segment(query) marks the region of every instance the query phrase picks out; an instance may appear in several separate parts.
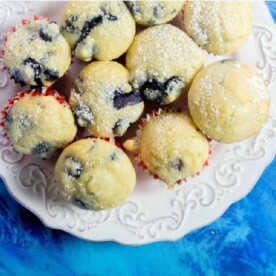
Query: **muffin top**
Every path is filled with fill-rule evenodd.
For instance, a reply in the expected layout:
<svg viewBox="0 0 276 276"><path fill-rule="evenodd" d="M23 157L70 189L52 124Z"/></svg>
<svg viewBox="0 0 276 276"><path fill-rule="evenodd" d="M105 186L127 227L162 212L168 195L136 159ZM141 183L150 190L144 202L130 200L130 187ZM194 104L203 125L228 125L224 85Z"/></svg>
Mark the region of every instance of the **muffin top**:
<svg viewBox="0 0 276 276"><path fill-rule="evenodd" d="M65 37L68 41L76 57L83 61L90 61L94 58L98 60L111 60L119 57L128 49L135 35L135 22L125 4L121 1L71 1L65 8L62 21L62 31Z"/></svg>
<svg viewBox="0 0 276 276"><path fill-rule="evenodd" d="M203 67L204 59L203 53L195 43L181 30L168 24L148 28L136 36L132 44L127 53L126 60L126 66L130 72L130 80L134 87L139 87L142 93L150 100L163 104L167 104L176 100L184 90L187 90L196 73Z"/></svg>
<svg viewBox="0 0 276 276"><path fill-rule="evenodd" d="M223 60L211 64L201 71L196 77L188 94L188 103L190 112L196 125L207 135L216 140L227 143L241 141L254 135L258 132L268 116L270 103L269 94L267 88L263 79L255 69L250 66L241 63L237 61L227 60Z"/></svg>
<svg viewBox="0 0 276 276"><path fill-rule="evenodd" d="M72 112L68 106L59 102L54 96L47 96L43 95L33 96L27 94L14 103L8 110L4 122L5 128L10 139L13 145L16 150L25 154L31 154L39 158L50 158L58 148L63 148L74 139L77 129Z"/></svg>
<svg viewBox="0 0 276 276"><path fill-rule="evenodd" d="M49 86L55 81L64 75L71 63L71 53L70 46L60 32L59 27L55 22L49 22L45 19L35 19L37 20L24 21L24 23L17 26L15 31L12 32L8 35L4 53L4 62L8 72L13 80L22 85L28 85L41 87L44 86Z"/></svg>
<svg viewBox="0 0 276 276"><path fill-rule="evenodd" d="M122 203L130 194L134 188L136 180L136 176L135 171L127 155L120 149L114 145L106 141L98 139L82 139L68 146L62 153L57 162L55 169L55 180L61 192L67 200L81 208L92 210L101 210L110 209Z"/></svg>
<svg viewBox="0 0 276 276"><path fill-rule="evenodd" d="M185 1L125 1L125 2L132 14L136 22L142 25L151 26L165 23L173 19L180 11Z"/></svg>
<svg viewBox="0 0 276 276"><path fill-rule="evenodd" d="M201 170L209 155L209 144L206 137L198 130L189 116L185 114L176 112L170 113L162 113L154 118L149 118L136 137L132 140L127 140L124 144L126 149L136 153L141 160L150 172L156 175L165 182L168 187L173 187L176 183L176 182L194 174Z"/></svg>
<svg viewBox="0 0 276 276"><path fill-rule="evenodd" d="M139 91L134 89L128 82L129 74L126 68L117 62L109 61L98 61L87 65L81 72L71 93L70 100L70 104L76 117L79 126L83 127L94 136L99 137L107 137L122 136L131 124L138 120L144 109L144 104Z"/></svg>
<svg viewBox="0 0 276 276"><path fill-rule="evenodd" d="M188 1L184 7L184 26L187 32L199 46L205 49L210 53L221 55L230 54L240 48L248 39L252 31L253 14L251 4L247 1Z"/></svg>

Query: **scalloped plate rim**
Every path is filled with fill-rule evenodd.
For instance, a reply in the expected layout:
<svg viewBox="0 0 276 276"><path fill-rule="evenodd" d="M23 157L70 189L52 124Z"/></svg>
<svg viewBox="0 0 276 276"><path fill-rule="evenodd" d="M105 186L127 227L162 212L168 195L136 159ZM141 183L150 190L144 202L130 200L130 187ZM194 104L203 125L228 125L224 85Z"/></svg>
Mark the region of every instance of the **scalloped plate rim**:
<svg viewBox="0 0 276 276"><path fill-rule="evenodd" d="M231 203L227 204L217 216L211 221L202 224L187 233L182 234L178 237L168 238L159 238L152 240L147 241L143 241L143 243L131 244L115 238L97 239L97 238L92 240L72 232L63 226L57 226L47 222L40 214L33 209L28 206L18 197L12 192L4 176L0 174L0 177L2 180L9 193L18 203L31 212L41 221L43 225L51 229L60 230L64 232L86 241L91 242L114 242L118 243L122 245L133 246L138 246L150 244L157 242L173 242L179 240L187 235L192 233L197 230L209 225L213 223L223 216L225 213L232 205L246 197L253 189L257 183L263 172L262 170L254 175L254 180L252 184L248 188L242 196L237 196ZM267 161L264 165L264 171L274 159L276 155L276 143L274 149L274 153Z"/></svg>

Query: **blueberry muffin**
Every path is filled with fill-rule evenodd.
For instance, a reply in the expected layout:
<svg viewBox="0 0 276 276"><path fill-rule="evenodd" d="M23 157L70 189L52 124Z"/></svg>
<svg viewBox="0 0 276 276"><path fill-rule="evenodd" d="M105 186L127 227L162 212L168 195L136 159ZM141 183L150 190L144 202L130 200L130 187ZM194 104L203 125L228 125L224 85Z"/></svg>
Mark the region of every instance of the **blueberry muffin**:
<svg viewBox="0 0 276 276"><path fill-rule="evenodd" d="M145 124L137 134L137 136L133 139L128 140L124 143L124 147L138 156L138 160L141 160L148 171L155 175L165 182L168 188L172 188L178 181L195 174L200 171L208 159L209 153L209 144L206 137L198 130L196 128L192 120L188 115L182 113L172 112L170 113L162 113L158 116L149 118Z"/></svg>
<svg viewBox="0 0 276 276"><path fill-rule="evenodd" d="M72 112L66 104L62 103L54 96L39 95L33 96L30 94L25 94L24 98L18 97L18 98L7 111L6 115L3 120L6 132L14 147L17 151L28 155L32 155L38 158L48 159L55 153L57 149L66 147L75 137L77 130Z"/></svg>
<svg viewBox="0 0 276 276"><path fill-rule="evenodd" d="M233 52L239 49L248 39L252 31L253 14L251 4L247 1L188 1L184 7L184 26L187 32L194 40L198 45L205 49L210 53L221 55L231 54Z"/></svg>
<svg viewBox="0 0 276 276"><path fill-rule="evenodd" d="M181 30L169 24L165 24L159 26L151 27L145 30L136 36L130 48L127 53L126 60L126 65L130 73L130 80L132 85L136 88L140 89L141 93L149 100L157 102L159 104L168 104L174 101L180 96L182 92L187 90L190 85L192 80L197 72L203 67L204 61L204 56L202 50Z"/></svg>
<svg viewBox="0 0 276 276"><path fill-rule="evenodd" d="M151 26L165 23L173 19L180 12L183 5L185 1L180 1L127 1L125 2L132 14L136 22L142 25L147 26Z"/></svg>
<svg viewBox="0 0 276 276"><path fill-rule="evenodd" d="M36 87L49 86L58 79L63 76L68 69L71 63L71 51L68 43L60 32L59 26L54 22L49 22L45 19L36 19L28 21L26 20L22 24L17 26L15 30L8 35L4 53L4 63L11 78L22 86L27 85Z"/></svg>
<svg viewBox="0 0 276 276"><path fill-rule="evenodd" d="M125 4L121 1L75 1L68 4L64 11L62 23L62 31L65 37L68 41L76 57L83 61L90 61L94 58L98 60L110 60L115 59L122 55L129 47L135 35L135 22Z"/></svg>
<svg viewBox="0 0 276 276"><path fill-rule="evenodd" d="M126 68L117 62L108 61L93 62L85 67L81 72L70 95L70 104L73 110L79 126L84 128L95 137L107 137L122 136L131 124L137 120L143 112L144 106L140 92L134 89L128 82L129 74Z"/></svg>
<svg viewBox="0 0 276 276"><path fill-rule="evenodd" d="M136 181L136 176L135 171L127 155L120 149L114 145L106 141L98 139L82 139L65 148L58 160L55 169L55 181L64 197L73 204L81 208L95 211L109 209L113 208L123 202L131 193L134 188Z"/></svg>
<svg viewBox="0 0 276 276"><path fill-rule="evenodd" d="M190 112L196 125L200 129L207 135L216 140L226 143L237 142L248 138L256 134L266 120L269 113L269 109L270 103L269 94L263 79L254 68L236 61L228 60L223 60L209 65L198 74L195 79L188 94L188 104Z"/></svg>

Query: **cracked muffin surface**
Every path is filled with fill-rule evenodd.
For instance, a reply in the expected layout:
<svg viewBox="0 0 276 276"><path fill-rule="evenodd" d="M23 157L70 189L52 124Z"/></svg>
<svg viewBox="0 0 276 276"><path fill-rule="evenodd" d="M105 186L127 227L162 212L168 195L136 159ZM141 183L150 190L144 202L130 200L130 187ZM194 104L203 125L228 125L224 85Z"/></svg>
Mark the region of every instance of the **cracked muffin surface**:
<svg viewBox="0 0 276 276"><path fill-rule="evenodd" d="M85 67L81 72L70 95L70 104L74 112L78 125L85 128L91 135L98 137L107 137L122 136L133 122L138 120L144 109L144 103L139 91L133 88L128 82L129 74L126 68L117 62L109 61L93 62Z"/></svg>
<svg viewBox="0 0 276 276"><path fill-rule="evenodd" d="M142 95L149 100L162 104L168 104L174 101L185 91L187 91L196 73L203 67L204 61L204 56L202 51L192 40L188 35L181 30L168 24L158 26L150 27L136 36L126 55L126 66L130 73L130 81L133 86L141 91Z"/></svg>
<svg viewBox="0 0 276 276"><path fill-rule="evenodd" d="M121 1L75 1L68 4L64 10L62 22L62 30L63 34L69 43L75 56L81 60L86 62L90 61L94 58L98 60L110 60L115 59L122 55L129 47L135 35L135 22L125 4Z"/></svg>
<svg viewBox="0 0 276 276"><path fill-rule="evenodd" d="M125 2L132 14L136 22L142 25L147 26L151 26L165 23L173 19L180 12L183 5L185 1L125 1Z"/></svg>
<svg viewBox="0 0 276 276"><path fill-rule="evenodd" d="M28 85L36 87L49 86L58 79L62 77L69 68L71 61L71 53L70 46L61 33L58 25L54 22L49 22L45 19L29 20L22 24L17 26L15 30L8 35L4 53L4 63L11 78L17 83L23 86Z"/></svg>
<svg viewBox="0 0 276 276"><path fill-rule="evenodd" d="M128 157L121 149L106 141L99 139L93 139L89 138L80 140L65 148L58 160L55 169L55 181L61 192L64 197L73 204L81 208L91 210L104 210L113 208L122 203L131 193L134 188L136 180L136 176L135 171Z"/></svg>

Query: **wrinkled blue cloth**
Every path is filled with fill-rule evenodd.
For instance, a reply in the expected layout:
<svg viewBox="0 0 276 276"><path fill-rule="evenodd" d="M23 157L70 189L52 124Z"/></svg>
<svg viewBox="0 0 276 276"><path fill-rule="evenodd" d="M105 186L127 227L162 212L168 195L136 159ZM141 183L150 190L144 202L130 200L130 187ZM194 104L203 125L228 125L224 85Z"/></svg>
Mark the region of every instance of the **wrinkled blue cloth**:
<svg viewBox="0 0 276 276"><path fill-rule="evenodd" d="M95 243L81 240L61 231L48 229L32 214L16 202L8 193L1 180L0 182L0 275L77 275L213 275L276 275L276 159L265 171L255 187L247 197L230 207L222 217L214 223L194 232L175 242L161 242L138 247L125 246L110 242ZM276 21L276 2L269 2L268 5Z"/></svg>

